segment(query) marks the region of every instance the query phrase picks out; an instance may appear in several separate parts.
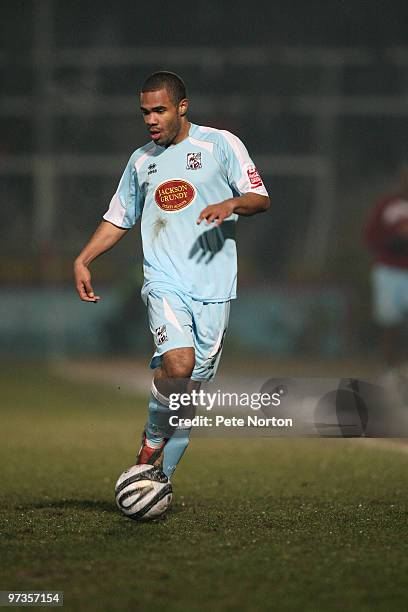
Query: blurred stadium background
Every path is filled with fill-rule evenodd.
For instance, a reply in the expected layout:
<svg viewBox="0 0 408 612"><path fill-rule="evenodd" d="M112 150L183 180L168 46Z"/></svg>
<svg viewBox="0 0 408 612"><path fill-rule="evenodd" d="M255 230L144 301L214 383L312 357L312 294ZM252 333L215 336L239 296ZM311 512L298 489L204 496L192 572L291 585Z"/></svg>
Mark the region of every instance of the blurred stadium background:
<svg viewBox="0 0 408 612"><path fill-rule="evenodd" d="M2 4L0 62L2 79L0 166L2 189L0 324L0 350L3 357L53 357L124 354L148 356L151 347L144 308L138 294L141 283L141 252L138 228L111 253L94 264L94 282L104 300L96 307L78 302L71 281L72 261L104 213L130 152L148 140L138 110L138 88L146 73L161 68L176 71L186 79L191 100L192 121L232 130L244 140L261 171L271 196L272 209L267 215L239 222L240 298L233 307L228 349L291 357L370 358L375 354L375 330L370 319L369 256L362 241L362 229L369 210L382 192L393 188L399 164L407 158L408 128L408 44L406 37L407 3L325 2L249 3L232 1L196 3L180 9L159 0L153 7L125 0L114 2L38 0L5 0Z"/></svg>
<svg viewBox="0 0 408 612"><path fill-rule="evenodd" d="M407 609L406 488L406 445L392 440L274 439L195 439L175 477L175 501L166 521L140 525L124 519L113 505L115 477L134 459L146 413L151 345L145 309L139 296L142 274L139 228L93 265L94 284L103 299L98 305L80 303L72 284L72 262L105 211L130 153L148 140L138 109L138 88L147 73L161 68L179 72L188 83L192 121L232 130L245 141L264 178L273 203L270 212L238 223L239 298L234 305L220 373L254 376L370 376L381 372L376 330L370 319L369 255L361 239L364 222L377 197L394 187L400 163L408 160L408 5L406 1L275 0L254 2L224 0L189 3L77 0L2 0L0 24L0 171L1 195L0 256L0 384L1 395L0 458L3 482L0 510L1 589L65 589L67 610L149 610L159 605L167 610L366 610L382 612Z"/></svg>

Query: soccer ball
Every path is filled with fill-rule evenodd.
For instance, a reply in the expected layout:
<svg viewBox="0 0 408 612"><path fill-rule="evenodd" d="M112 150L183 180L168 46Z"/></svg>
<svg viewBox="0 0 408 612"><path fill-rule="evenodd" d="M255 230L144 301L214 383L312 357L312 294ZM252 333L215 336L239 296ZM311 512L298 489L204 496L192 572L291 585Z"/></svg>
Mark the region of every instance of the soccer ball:
<svg viewBox="0 0 408 612"><path fill-rule="evenodd" d="M162 515L169 508L172 498L172 486L168 477L164 474L160 468L152 465L143 464L133 466L123 472L116 483L115 490L116 503L120 510L128 517L137 520L153 519Z"/></svg>

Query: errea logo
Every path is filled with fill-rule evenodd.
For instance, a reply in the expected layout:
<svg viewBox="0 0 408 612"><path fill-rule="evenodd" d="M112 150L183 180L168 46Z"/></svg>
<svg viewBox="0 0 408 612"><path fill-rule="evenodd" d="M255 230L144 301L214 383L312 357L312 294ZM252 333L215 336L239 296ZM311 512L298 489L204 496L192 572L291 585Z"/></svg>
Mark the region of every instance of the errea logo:
<svg viewBox="0 0 408 612"><path fill-rule="evenodd" d="M148 169L148 176L152 174L157 172L157 164L155 163L151 163L153 164L149 164Z"/></svg>

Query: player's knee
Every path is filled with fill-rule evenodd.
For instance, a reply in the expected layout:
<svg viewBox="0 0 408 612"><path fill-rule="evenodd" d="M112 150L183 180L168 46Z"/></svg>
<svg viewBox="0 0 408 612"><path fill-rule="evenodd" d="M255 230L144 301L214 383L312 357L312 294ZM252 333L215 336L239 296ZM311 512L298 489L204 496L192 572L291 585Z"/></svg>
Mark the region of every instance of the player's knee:
<svg viewBox="0 0 408 612"><path fill-rule="evenodd" d="M195 365L195 355L193 350L186 351L171 352L164 354L162 367L167 377L172 378L190 378Z"/></svg>
<svg viewBox="0 0 408 612"><path fill-rule="evenodd" d="M166 375L170 378L190 378L192 374L194 367L194 363L182 362L184 363L171 363L167 365L165 369Z"/></svg>

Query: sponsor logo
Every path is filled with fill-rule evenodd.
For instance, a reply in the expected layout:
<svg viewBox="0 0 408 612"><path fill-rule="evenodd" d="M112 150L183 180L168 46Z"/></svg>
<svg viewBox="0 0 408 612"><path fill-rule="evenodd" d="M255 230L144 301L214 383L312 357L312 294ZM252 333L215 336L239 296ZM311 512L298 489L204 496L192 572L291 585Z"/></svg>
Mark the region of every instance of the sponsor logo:
<svg viewBox="0 0 408 612"><path fill-rule="evenodd" d="M193 185L187 181L180 179L171 179L159 185L155 191L155 200L157 205L163 210L167 212L176 212L186 207L191 204L195 197L196 191Z"/></svg>
<svg viewBox="0 0 408 612"><path fill-rule="evenodd" d="M201 152L197 152L193 153L188 153L187 156L187 164L186 169L196 170L202 168Z"/></svg>
<svg viewBox="0 0 408 612"><path fill-rule="evenodd" d="M162 325L155 329L156 341L156 345L160 345L167 341L168 339L166 327L166 325Z"/></svg>
<svg viewBox="0 0 408 612"><path fill-rule="evenodd" d="M148 176L152 174L157 172L157 165L154 163L153 163L148 166Z"/></svg>
<svg viewBox="0 0 408 612"><path fill-rule="evenodd" d="M262 180L256 167L254 166L249 166L247 170L248 177L251 185L251 188L256 188L262 186Z"/></svg>

